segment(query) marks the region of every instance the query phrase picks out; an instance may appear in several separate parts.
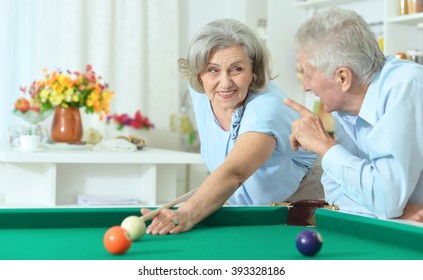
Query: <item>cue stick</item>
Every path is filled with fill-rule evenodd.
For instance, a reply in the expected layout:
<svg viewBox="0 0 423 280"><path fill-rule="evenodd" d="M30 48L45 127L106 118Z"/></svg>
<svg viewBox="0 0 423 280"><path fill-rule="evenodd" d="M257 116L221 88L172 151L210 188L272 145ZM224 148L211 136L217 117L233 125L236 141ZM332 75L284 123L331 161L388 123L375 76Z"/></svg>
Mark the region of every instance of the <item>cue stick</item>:
<svg viewBox="0 0 423 280"><path fill-rule="evenodd" d="M170 208L180 203L184 202L190 198L196 191L199 188L196 188L187 193L184 194L172 201L167 203L164 205L152 211L145 215L141 216L141 219L145 222L155 217L161 210Z"/></svg>

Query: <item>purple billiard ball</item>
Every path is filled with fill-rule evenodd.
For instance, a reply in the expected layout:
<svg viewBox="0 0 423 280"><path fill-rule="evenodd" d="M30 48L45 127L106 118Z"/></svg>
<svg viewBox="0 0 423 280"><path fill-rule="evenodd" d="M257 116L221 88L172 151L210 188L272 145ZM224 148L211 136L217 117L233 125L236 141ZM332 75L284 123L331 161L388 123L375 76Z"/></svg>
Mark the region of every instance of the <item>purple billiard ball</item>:
<svg viewBox="0 0 423 280"><path fill-rule="evenodd" d="M311 229L301 231L297 236L296 241L297 250L298 249L303 255L308 256L313 256L317 254L320 250L321 249L323 240L319 232L316 231Z"/></svg>

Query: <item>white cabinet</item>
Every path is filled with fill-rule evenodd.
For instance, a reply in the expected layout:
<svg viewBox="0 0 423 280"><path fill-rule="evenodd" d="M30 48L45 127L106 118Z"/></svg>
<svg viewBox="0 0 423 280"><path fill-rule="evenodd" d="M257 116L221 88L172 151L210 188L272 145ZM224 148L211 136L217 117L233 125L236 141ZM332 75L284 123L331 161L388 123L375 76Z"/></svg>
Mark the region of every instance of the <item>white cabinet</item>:
<svg viewBox="0 0 423 280"><path fill-rule="evenodd" d="M371 24L377 21L375 18L380 15L383 27L384 45L384 53L387 55L394 55L400 52L406 53L411 50L423 50L423 12L404 15L400 14L400 0L317 0L309 0L305 1L299 0L294 0L293 7L301 8L308 12L309 17L315 10L333 5L354 9L360 14L365 14L370 15L364 18ZM372 21L367 19L372 17Z"/></svg>
<svg viewBox="0 0 423 280"><path fill-rule="evenodd" d="M75 206L78 194L99 195L120 198L130 198L138 201L140 205L158 205L171 200L192 188L188 183L184 186L178 186L177 178L179 172L184 172L179 167L189 168L190 165L204 165L200 154L150 148L134 152L109 152L89 150L47 150L31 153L13 150L9 147L0 147L1 177L1 183L4 190L4 200L0 205L0 207L42 207Z"/></svg>
<svg viewBox="0 0 423 280"><path fill-rule="evenodd" d="M385 54L395 54L399 52L406 52L410 50L423 50L423 12L404 15L400 15L398 0L390 0L386 2L385 27Z"/></svg>

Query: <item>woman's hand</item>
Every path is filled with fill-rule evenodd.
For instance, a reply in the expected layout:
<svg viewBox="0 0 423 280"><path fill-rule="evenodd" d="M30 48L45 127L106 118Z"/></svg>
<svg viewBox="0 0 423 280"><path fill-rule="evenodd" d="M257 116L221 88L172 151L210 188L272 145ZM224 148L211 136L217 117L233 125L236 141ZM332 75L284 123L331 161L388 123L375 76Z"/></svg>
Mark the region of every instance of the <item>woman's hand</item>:
<svg viewBox="0 0 423 280"><path fill-rule="evenodd" d="M189 231L194 227L194 223L189 217L187 213L176 210L164 209L158 213L153 219L151 223L148 227L146 231L147 234L157 235L176 234L183 232ZM153 210L148 209L144 208L141 211L142 215L145 215Z"/></svg>

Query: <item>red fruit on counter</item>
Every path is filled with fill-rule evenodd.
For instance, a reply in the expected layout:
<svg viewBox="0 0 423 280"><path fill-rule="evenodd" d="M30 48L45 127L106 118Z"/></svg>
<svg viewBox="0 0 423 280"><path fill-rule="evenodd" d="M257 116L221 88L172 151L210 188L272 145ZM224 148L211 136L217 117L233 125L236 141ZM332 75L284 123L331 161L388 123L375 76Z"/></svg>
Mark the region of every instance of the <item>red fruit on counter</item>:
<svg viewBox="0 0 423 280"><path fill-rule="evenodd" d="M20 111L23 112L27 112L30 108L30 103L27 99L22 97L23 98L19 98L15 103L15 109Z"/></svg>

